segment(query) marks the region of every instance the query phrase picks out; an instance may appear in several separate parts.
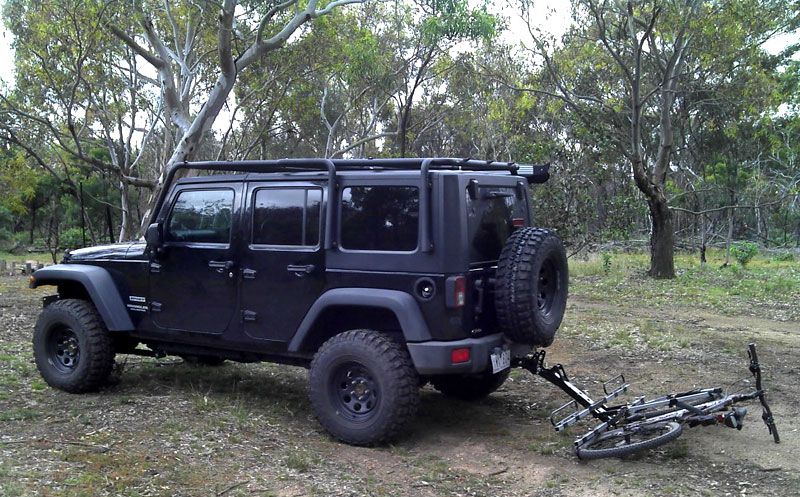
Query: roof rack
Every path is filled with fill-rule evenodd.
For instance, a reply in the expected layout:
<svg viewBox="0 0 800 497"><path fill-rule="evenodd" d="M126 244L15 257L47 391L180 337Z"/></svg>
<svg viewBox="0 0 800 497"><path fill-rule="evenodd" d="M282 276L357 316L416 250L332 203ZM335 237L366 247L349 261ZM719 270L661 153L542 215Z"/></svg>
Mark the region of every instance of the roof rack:
<svg viewBox="0 0 800 497"><path fill-rule="evenodd" d="M163 188L155 205L150 220L156 223L171 184L178 170L187 169L267 173L272 172L327 171L331 189L335 188L336 171L369 170L420 170L423 185L420 189L420 246L423 252L430 252L432 248L428 218L430 192L427 186L427 173L431 170L478 171L485 172L504 172L525 177L529 183L545 183L549 178L549 164L541 165L529 165L468 158L389 158L345 159L300 158L302 159L179 162L173 165L167 172ZM329 249L335 245L331 230L335 213L330 202L326 213L326 228L324 248ZM335 193L331 191L329 195L332 199Z"/></svg>

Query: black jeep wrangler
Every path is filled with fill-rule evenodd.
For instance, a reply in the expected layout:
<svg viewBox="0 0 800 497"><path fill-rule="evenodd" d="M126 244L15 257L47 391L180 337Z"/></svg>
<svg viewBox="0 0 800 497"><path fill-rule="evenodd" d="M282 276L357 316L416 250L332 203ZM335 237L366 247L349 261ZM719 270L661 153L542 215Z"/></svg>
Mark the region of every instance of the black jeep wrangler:
<svg viewBox="0 0 800 497"><path fill-rule="evenodd" d="M268 361L309 367L310 403L321 424L338 439L353 444L375 444L395 437L416 413L419 387L428 381L443 394L464 399L482 398L497 389L508 376L511 360L552 342L565 310L568 280L566 256L559 237L544 229L532 228L528 184L548 180L548 167L471 160L437 159L292 160L182 163L168 171L165 188L157 203L143 242L93 247L67 252L62 263L35 271L30 286L56 285L58 294L46 298L34 332L33 345L37 367L50 386L75 393L97 389L110 376L115 354L174 355L199 363ZM179 169L215 172L173 181Z"/></svg>

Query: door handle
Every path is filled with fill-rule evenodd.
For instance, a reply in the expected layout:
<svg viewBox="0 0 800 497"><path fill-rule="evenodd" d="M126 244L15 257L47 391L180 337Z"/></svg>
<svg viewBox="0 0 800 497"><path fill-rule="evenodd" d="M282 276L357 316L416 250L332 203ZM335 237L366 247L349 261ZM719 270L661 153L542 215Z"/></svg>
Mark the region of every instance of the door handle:
<svg viewBox="0 0 800 497"><path fill-rule="evenodd" d="M294 273L298 276L303 276L312 273L315 269L315 265L311 264L307 265L287 265L287 271Z"/></svg>
<svg viewBox="0 0 800 497"><path fill-rule="evenodd" d="M235 265L234 261L227 260L229 261L209 261L208 267L215 270L218 274L224 274L228 271L228 276L232 278L234 273L231 271Z"/></svg>

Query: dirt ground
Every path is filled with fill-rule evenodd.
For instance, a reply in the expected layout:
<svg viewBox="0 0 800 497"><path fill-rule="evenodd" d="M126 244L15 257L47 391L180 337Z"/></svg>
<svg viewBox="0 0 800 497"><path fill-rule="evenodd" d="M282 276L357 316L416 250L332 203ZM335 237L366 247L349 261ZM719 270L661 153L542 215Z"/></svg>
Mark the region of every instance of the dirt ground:
<svg viewBox="0 0 800 497"><path fill-rule="evenodd" d="M579 293L572 295L562 330L548 353L549 363L562 362L576 382L598 392L602 380L624 371L634 396L702 386L726 386L747 376L746 344L756 340L783 443L773 444L754 404L742 432L719 427L691 428L677 441L632 459L579 462L572 452L572 440L588 425L557 435L546 420L550 411L569 400L557 389L523 371L515 371L504 387L485 401L469 403L447 399L428 387L424 388L418 419L392 447L356 448L334 442L313 419L306 396L306 371L300 368L230 364L215 368L189 366L178 359L120 358L114 383L97 394L75 396L51 389L39 378L31 355L30 336L45 290L28 290L22 277L0 277L0 495L247 496L562 496L649 495L800 495L800 383L800 328L797 321L773 320L769 309L760 309L757 316L727 312L723 314L692 306L649 308L639 300L611 303Z"/></svg>

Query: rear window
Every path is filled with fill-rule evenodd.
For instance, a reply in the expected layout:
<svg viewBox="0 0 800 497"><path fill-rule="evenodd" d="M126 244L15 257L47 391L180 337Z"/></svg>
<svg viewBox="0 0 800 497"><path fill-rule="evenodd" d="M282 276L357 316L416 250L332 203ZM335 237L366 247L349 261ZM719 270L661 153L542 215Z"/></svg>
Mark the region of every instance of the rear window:
<svg viewBox="0 0 800 497"><path fill-rule="evenodd" d="M257 190L254 201L252 239L254 244L263 245L286 246L316 246L319 242L319 232L322 190L318 189L290 189L269 188Z"/></svg>
<svg viewBox="0 0 800 497"><path fill-rule="evenodd" d="M419 199L418 188L409 186L360 186L344 188L342 193L341 210L341 248L353 250L388 251L412 251L417 248L419 209Z"/></svg>
<svg viewBox="0 0 800 497"><path fill-rule="evenodd" d="M476 198L471 197L469 187L465 193L468 219L468 234L470 242L470 262L479 262L496 261L506 241L514 229L511 221L515 218L521 218L527 221L526 204L525 199L517 196L517 189L512 187L499 187L483 186L478 188Z"/></svg>

